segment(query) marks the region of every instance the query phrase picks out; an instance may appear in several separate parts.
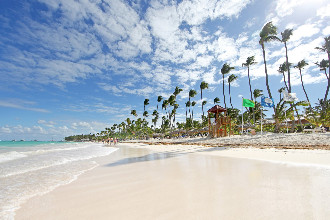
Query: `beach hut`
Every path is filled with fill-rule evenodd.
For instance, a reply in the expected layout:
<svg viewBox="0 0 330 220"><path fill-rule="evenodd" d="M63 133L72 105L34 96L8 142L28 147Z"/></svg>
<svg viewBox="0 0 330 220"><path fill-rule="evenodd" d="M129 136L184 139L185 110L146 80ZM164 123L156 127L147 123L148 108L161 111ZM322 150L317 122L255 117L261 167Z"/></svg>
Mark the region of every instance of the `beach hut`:
<svg viewBox="0 0 330 220"><path fill-rule="evenodd" d="M224 108L218 105L216 105L207 111L208 113L209 134L212 137L224 137L232 134L231 127L231 120L229 116L227 116L227 109ZM214 115L214 119L212 118L211 120L211 113L215 114Z"/></svg>

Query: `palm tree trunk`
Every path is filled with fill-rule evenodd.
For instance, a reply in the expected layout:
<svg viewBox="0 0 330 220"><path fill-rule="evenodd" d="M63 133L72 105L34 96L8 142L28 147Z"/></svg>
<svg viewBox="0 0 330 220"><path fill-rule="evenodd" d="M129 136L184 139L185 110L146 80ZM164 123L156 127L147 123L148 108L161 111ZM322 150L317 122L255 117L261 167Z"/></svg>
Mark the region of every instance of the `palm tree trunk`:
<svg viewBox="0 0 330 220"><path fill-rule="evenodd" d="M288 86L287 88L289 93L291 93L291 80L290 71L288 59L288 52L286 42L284 42L286 53L286 63L288 70Z"/></svg>
<svg viewBox="0 0 330 220"><path fill-rule="evenodd" d="M288 85L286 81L285 74L285 72L282 72L283 76L283 78L285 85L286 89L289 91L289 89ZM290 93L291 92L289 92L289 93Z"/></svg>
<svg viewBox="0 0 330 220"><path fill-rule="evenodd" d="M310 103L306 90L305 90L302 77L301 70L300 71L300 76L303 90L305 94L307 101Z"/></svg>
<svg viewBox="0 0 330 220"><path fill-rule="evenodd" d="M230 103L231 107L233 108L232 102L231 99L231 91L230 82L229 85L229 89Z"/></svg>
<svg viewBox="0 0 330 220"><path fill-rule="evenodd" d="M225 93L224 88L224 74L222 74L223 82L223 91L224 103L226 109Z"/></svg>
<svg viewBox="0 0 330 220"><path fill-rule="evenodd" d="M264 65L265 69L266 81L266 85L269 97L272 99L272 96L269 85L268 76L267 67L265 53L264 45L263 42L261 46L262 46L263 53Z"/></svg>
<svg viewBox="0 0 330 220"><path fill-rule="evenodd" d="M330 82L330 77L328 77L328 83L326 91L324 100L323 105L323 111L325 108L325 106L327 98L329 92ZM330 63L330 54L328 51L327 55L328 53L328 60ZM329 72L328 70L330 76L330 64L329 66Z"/></svg>

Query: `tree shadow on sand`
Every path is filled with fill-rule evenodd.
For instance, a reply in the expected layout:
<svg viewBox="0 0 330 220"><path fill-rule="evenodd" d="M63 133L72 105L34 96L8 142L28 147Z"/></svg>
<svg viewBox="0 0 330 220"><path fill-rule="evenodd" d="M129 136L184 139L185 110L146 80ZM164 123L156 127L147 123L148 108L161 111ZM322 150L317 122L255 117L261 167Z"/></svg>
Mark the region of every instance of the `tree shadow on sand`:
<svg viewBox="0 0 330 220"><path fill-rule="evenodd" d="M134 157L124 158L109 164L105 165L106 166L111 167L128 164L143 162L148 161L163 160L167 159L186 155L198 152L209 152L214 151L225 150L228 148L220 147L204 147L206 148L196 150L192 149L190 150L192 151L180 150L175 150L148 154L140 156Z"/></svg>

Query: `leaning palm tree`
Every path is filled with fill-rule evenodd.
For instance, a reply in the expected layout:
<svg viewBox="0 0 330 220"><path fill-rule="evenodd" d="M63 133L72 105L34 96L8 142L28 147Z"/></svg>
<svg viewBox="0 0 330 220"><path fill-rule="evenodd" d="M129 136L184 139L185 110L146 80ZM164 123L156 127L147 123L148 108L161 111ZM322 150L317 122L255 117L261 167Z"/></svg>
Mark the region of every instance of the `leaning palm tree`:
<svg viewBox="0 0 330 220"><path fill-rule="evenodd" d="M225 63L221 69L222 76L223 80L223 90L224 104L226 109L225 93L224 88L224 75L229 73L233 68L234 70L234 67L232 67L226 63Z"/></svg>
<svg viewBox="0 0 330 220"><path fill-rule="evenodd" d="M328 62L330 63L330 36L323 38L325 39L325 43L321 46L323 47L317 47L315 48L323 52L326 52L328 57ZM323 102L324 103L326 103L328 94L329 93L330 81L330 77L328 77L328 83L325 95ZM323 109L325 109L325 104L323 104ZM328 71L330 75L330 65L329 66L329 71Z"/></svg>
<svg viewBox="0 0 330 220"><path fill-rule="evenodd" d="M282 39L280 40L284 43L286 54L286 63L285 61L286 65L288 74L288 92L291 93L291 80L290 71L290 67L288 59L287 42L290 38L290 37L292 34L293 29L287 29L285 30L283 31L285 32L281 32Z"/></svg>
<svg viewBox="0 0 330 220"><path fill-rule="evenodd" d="M221 100L217 97L215 98L214 99L214 104L221 102L219 101Z"/></svg>
<svg viewBox="0 0 330 220"><path fill-rule="evenodd" d="M228 77L229 90L230 102L232 109L233 107L231 99L231 83L237 79L238 77L236 75L232 74Z"/></svg>
<svg viewBox="0 0 330 220"><path fill-rule="evenodd" d="M272 24L272 22L268 22L262 29L259 35L260 35L260 37L259 44L261 45L263 53L264 64L265 68L266 81L266 85L269 97L272 98L272 95L270 90L268 76L266 59L265 52L265 44L263 43L269 42L275 40L280 40L277 36L276 38L277 31L277 27ZM273 109L274 109L275 112L275 106Z"/></svg>
<svg viewBox="0 0 330 220"><path fill-rule="evenodd" d="M157 103L158 101L157 106L157 112L158 110L158 103L160 103L163 99L163 97L162 96L158 96L157 99Z"/></svg>
<svg viewBox="0 0 330 220"><path fill-rule="evenodd" d="M245 64L244 62L242 65L242 66L246 66L248 69L248 79L249 83L250 93L251 100L253 100L252 91L251 83L250 78L250 72L249 74L250 67L251 65L256 64L255 59L255 57L253 56L249 57L248 57Z"/></svg>
<svg viewBox="0 0 330 220"><path fill-rule="evenodd" d="M309 64L304 61L306 60L302 60L300 61L299 61L297 65L293 67L300 69L299 70L300 76L303 90L305 94L307 101L310 103L307 93L304 86L302 75L301 70L305 68L304 67L308 65Z"/></svg>

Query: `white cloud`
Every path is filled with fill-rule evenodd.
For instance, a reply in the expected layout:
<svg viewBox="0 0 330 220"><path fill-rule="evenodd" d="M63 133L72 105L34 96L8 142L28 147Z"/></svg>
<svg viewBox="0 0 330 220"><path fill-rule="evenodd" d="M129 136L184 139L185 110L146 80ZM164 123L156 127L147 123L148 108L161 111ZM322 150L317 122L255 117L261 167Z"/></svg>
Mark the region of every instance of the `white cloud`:
<svg viewBox="0 0 330 220"><path fill-rule="evenodd" d="M325 7L321 7L321 8L317 10L317 16L322 17L320 18L330 17L329 10L330 12L330 4L326 5Z"/></svg>
<svg viewBox="0 0 330 220"><path fill-rule="evenodd" d="M44 113L48 113L49 111L45 109L32 107L30 106L36 104L31 102L17 99L13 100L10 100L2 101L0 99L0 106L10 108L20 109L25 110L39 112Z"/></svg>

